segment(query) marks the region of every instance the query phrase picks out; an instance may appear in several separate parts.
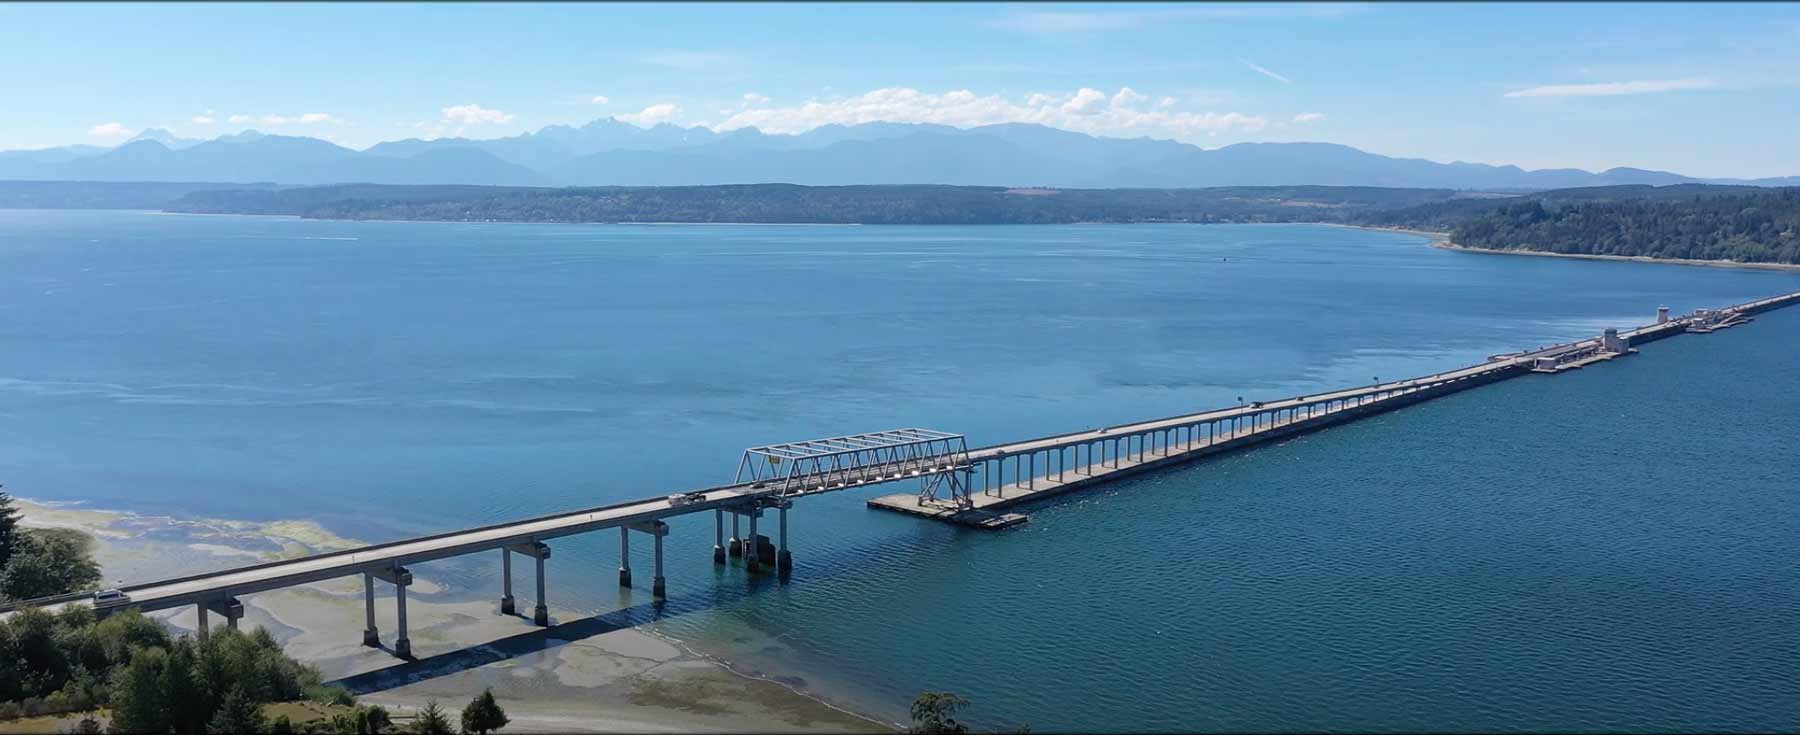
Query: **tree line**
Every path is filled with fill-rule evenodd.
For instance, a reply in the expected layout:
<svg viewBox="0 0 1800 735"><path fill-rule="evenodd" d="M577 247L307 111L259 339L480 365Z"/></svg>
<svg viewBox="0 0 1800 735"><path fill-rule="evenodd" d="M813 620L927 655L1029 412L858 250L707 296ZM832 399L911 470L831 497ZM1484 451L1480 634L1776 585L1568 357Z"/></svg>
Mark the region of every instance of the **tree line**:
<svg viewBox="0 0 1800 735"><path fill-rule="evenodd" d="M910 225L1043 224L1157 222L1342 222L1348 212L1372 208L1401 207L1449 199L1457 194L1453 190L1307 186L1188 189L1010 189L1002 187L899 185L814 187L780 184L710 186L537 188L519 187L344 185L275 190L195 191L167 206L170 211L223 214L273 214L325 219L595 223L669 222Z"/></svg>
<svg viewBox="0 0 1800 735"><path fill-rule="evenodd" d="M1800 189L1784 189L1743 196L1698 196L1683 200L1656 200L1642 199L1562 204L1533 200L1510 203L1494 211L1462 221L1450 232L1457 245L1484 249L1545 251L1555 253L1689 259L1759 263L1800 264Z"/></svg>

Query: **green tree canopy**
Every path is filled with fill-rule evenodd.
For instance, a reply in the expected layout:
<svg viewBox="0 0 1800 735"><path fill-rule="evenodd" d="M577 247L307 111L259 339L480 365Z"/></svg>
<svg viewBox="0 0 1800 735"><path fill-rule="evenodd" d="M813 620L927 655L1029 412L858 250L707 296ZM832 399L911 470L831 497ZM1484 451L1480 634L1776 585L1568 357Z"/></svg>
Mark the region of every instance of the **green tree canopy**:
<svg viewBox="0 0 1800 735"><path fill-rule="evenodd" d="M495 699L490 689L485 689L482 693L473 699L462 712L461 723L464 732L482 735L499 730L509 723L509 719Z"/></svg>
<svg viewBox="0 0 1800 735"><path fill-rule="evenodd" d="M953 693L927 691L918 696L911 706L912 725L908 732L924 735L960 735L968 732L967 726L955 719L955 713L970 704L967 700Z"/></svg>
<svg viewBox="0 0 1800 735"><path fill-rule="evenodd" d="M238 686L232 688L225 698L222 705L205 730L213 735L260 735L268 730L267 722L261 712L260 704L253 700L244 687Z"/></svg>
<svg viewBox="0 0 1800 735"><path fill-rule="evenodd" d="M410 732L416 735L454 735L455 729L444 711L435 700L429 700L426 705L417 716L411 725Z"/></svg>

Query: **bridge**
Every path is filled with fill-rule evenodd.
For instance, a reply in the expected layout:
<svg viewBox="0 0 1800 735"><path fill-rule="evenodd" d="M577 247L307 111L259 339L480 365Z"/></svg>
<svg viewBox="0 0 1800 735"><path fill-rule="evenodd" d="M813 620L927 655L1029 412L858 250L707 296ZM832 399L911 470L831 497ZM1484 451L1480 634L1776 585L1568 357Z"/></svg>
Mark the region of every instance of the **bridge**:
<svg viewBox="0 0 1800 735"><path fill-rule="evenodd" d="M146 612L192 606L198 611L198 635L205 637L212 612L235 628L243 612L240 596L343 577L362 576L366 618L363 643L379 647L382 638L375 624L375 591L380 583L395 587L396 624L393 652L410 659L405 591L413 580L409 565L498 550L503 571L500 608L507 615L515 612L512 565L516 554L535 566L534 624L548 625L546 564L553 539L617 529L621 547L619 584L633 585L629 546L634 535L647 536L654 547L651 587L655 599L666 598L662 545L671 517L711 511L715 522L714 563L740 556L749 573L787 576L793 570L786 521L794 500L808 496L916 479L921 489L867 500L869 507L977 528L998 530L1028 520L1011 508L1073 490L1355 420L1501 380L1537 372L1558 372L1633 353L1637 345L1685 333L1706 333L1748 322L1754 314L1800 302L1800 291L1720 309L1706 309L1676 319L1660 308L1655 323L1578 341L1490 357L1482 364L1396 381L1379 381L1325 393L1252 401L1225 408L971 449L962 435L919 427L760 446L745 450L731 484L345 550L124 586L119 596L67 595L0 605L0 614L28 607L54 610L73 605L93 605L100 615L132 607ZM759 521L769 509L776 511L777 533L773 542L759 532Z"/></svg>

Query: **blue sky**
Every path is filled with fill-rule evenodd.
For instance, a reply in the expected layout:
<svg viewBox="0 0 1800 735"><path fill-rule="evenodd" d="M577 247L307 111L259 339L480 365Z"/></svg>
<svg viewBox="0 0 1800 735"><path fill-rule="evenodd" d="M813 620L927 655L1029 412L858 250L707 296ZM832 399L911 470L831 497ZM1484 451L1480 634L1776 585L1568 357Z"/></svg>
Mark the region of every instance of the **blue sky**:
<svg viewBox="0 0 1800 735"><path fill-rule="evenodd" d="M829 122L928 121L962 126L1011 121L1038 122L1102 135L1174 138L1209 147L1244 141L1330 140L1389 155L1548 167L1641 166L1709 176L1800 175L1800 5L1786 4L1139 4L470 5L372 4L148 5L144 4L0 5L0 149L117 142L149 126L201 138L248 129L317 136L357 148L388 139L453 135L495 137L602 117L792 132Z"/></svg>

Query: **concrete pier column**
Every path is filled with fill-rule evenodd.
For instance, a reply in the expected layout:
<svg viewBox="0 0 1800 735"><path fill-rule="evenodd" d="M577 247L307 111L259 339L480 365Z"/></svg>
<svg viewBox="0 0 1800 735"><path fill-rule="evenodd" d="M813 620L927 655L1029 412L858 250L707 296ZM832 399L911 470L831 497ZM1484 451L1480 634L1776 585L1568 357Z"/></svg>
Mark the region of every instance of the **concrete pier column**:
<svg viewBox="0 0 1800 735"><path fill-rule="evenodd" d="M742 556L743 547L741 538L739 535L739 514L734 510L732 514L731 525L731 535L730 542L727 548L730 556L735 557Z"/></svg>
<svg viewBox="0 0 1800 735"><path fill-rule="evenodd" d="M197 615L197 626L196 631L197 639L203 643L207 641L209 632L208 613L208 609L204 603L200 603L196 605Z"/></svg>
<svg viewBox="0 0 1800 735"><path fill-rule="evenodd" d="M374 577L370 574L364 572L363 577L365 592L365 603L366 625L363 635L363 645L371 647L380 647L380 641L375 619Z"/></svg>
<svg viewBox="0 0 1800 735"><path fill-rule="evenodd" d="M509 615L516 613L516 607L512 587L512 572L511 557L512 553L510 549L502 548L501 552L503 561L502 568L503 593L500 602L500 613Z"/></svg>
<svg viewBox="0 0 1800 735"><path fill-rule="evenodd" d="M744 554L746 569L752 573L761 572L761 566L757 547L758 541L758 513L753 511L749 516L748 529L749 533Z"/></svg>
<svg viewBox="0 0 1800 735"><path fill-rule="evenodd" d="M727 560L727 553L724 546L723 515L723 509L715 508L715 546L713 552L713 560L716 565L724 565Z"/></svg>
<svg viewBox="0 0 1800 735"><path fill-rule="evenodd" d="M1035 460L1036 452L1032 452L1027 455L1027 489L1035 489L1035 477L1036 473L1035 464Z"/></svg>
<svg viewBox="0 0 1800 735"><path fill-rule="evenodd" d="M547 554L537 554L535 558L536 582L536 604L534 608L533 619L534 624L541 626L548 626L549 620L546 598L546 562Z"/></svg>
<svg viewBox="0 0 1800 735"><path fill-rule="evenodd" d="M666 587L664 573L664 549L663 536L660 532L653 535L654 556L652 593L655 599L666 599Z"/></svg>
<svg viewBox="0 0 1800 735"><path fill-rule="evenodd" d="M785 578L791 574L792 566L792 559L788 544L787 523L787 506L779 507L778 516L778 530L777 572L780 577Z"/></svg>
<svg viewBox="0 0 1800 735"><path fill-rule="evenodd" d="M410 641L408 634L406 599L406 585L396 584L397 613L397 637L395 643L395 654L402 658L411 658Z"/></svg>
<svg viewBox="0 0 1800 735"><path fill-rule="evenodd" d="M241 602L235 597L226 597L200 603L199 610L201 619L205 621L207 612L216 612L226 619L228 630L238 630L238 621L244 616L244 608Z"/></svg>
<svg viewBox="0 0 1800 735"><path fill-rule="evenodd" d="M621 551L619 571L619 584L623 587L630 587L632 582L629 560L629 529L621 525L620 530Z"/></svg>

